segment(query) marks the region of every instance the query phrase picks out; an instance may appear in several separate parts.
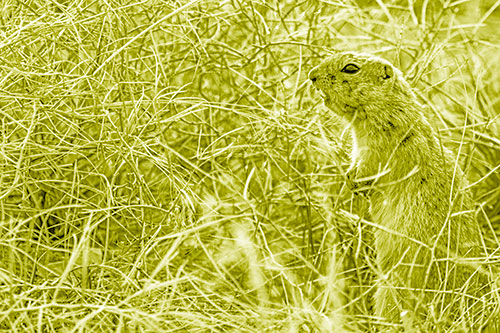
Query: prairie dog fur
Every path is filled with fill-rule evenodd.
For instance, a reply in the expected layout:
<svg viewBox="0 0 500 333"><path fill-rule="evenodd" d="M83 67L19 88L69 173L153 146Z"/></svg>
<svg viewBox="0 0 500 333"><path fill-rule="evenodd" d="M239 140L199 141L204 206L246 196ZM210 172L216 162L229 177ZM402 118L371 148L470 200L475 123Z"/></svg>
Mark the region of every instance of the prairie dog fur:
<svg viewBox="0 0 500 333"><path fill-rule="evenodd" d="M325 60L308 74L315 88L322 93L325 106L351 124L353 139L352 164L347 173L348 181L353 190L363 188L370 200L370 211L373 221L380 226L375 232L375 248L380 276L375 297L375 312L377 316L396 325L401 324L405 314L409 314L414 327L433 330L441 328L465 331L482 327L487 320L483 302L491 285L482 263L485 257L482 245L480 228L475 218L474 207L470 192L466 188L467 182L451 151L442 146L433 129L424 116L424 110L400 71L387 61L371 55L351 52L339 52Z"/></svg>

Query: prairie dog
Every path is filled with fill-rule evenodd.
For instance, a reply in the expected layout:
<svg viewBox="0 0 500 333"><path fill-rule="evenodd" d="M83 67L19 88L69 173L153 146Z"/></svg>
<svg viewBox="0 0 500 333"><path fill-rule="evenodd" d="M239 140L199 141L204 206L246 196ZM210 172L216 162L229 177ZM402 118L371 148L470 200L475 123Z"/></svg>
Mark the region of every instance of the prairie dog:
<svg viewBox="0 0 500 333"><path fill-rule="evenodd" d="M351 52L339 52L325 60L308 74L315 88L322 93L325 106L351 124L353 139L352 164L347 173L348 182L353 190L363 188L370 200L370 211L372 218L379 226L375 232L375 246L378 268L380 272L375 301L376 315L394 324L401 324L406 314L412 327L435 330L440 327L466 331L480 328L487 320L487 311L483 311L484 300L491 285L482 263L485 257L482 246L480 228L475 218L473 202L464 176L451 152L441 145L433 129L424 116L423 109L400 71L387 61L371 55Z"/></svg>

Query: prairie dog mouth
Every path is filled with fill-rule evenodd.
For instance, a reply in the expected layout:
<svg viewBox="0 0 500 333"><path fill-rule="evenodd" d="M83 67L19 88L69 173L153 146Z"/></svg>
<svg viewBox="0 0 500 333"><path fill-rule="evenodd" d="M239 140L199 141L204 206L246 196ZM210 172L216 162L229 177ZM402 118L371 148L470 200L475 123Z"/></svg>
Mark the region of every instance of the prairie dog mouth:
<svg viewBox="0 0 500 333"><path fill-rule="evenodd" d="M324 99L328 98L327 97L327 94L320 88L315 84L313 84L314 90L317 90L315 91L319 92L320 96Z"/></svg>
<svg viewBox="0 0 500 333"><path fill-rule="evenodd" d="M312 85L314 89L315 90L319 93L326 107L329 103L330 105L332 101L332 99L329 94L326 93L318 83L317 81L313 81L313 83Z"/></svg>
<svg viewBox="0 0 500 333"><path fill-rule="evenodd" d="M320 88L316 88L316 89L319 93L321 97L325 103L329 102L331 99L329 95L321 89Z"/></svg>
<svg viewBox="0 0 500 333"><path fill-rule="evenodd" d="M330 101L330 99L329 95L322 91L320 91L320 94L325 104L326 103Z"/></svg>

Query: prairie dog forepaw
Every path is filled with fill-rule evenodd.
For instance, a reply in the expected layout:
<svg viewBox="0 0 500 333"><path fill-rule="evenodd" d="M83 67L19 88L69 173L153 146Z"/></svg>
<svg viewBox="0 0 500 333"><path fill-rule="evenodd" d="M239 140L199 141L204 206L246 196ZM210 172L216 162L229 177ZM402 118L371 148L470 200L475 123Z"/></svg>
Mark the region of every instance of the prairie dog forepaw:
<svg viewBox="0 0 500 333"><path fill-rule="evenodd" d="M357 175L357 170L354 168L350 168L346 173L346 183L349 188L353 193L366 195L370 188L373 182L374 181L370 180L359 181Z"/></svg>

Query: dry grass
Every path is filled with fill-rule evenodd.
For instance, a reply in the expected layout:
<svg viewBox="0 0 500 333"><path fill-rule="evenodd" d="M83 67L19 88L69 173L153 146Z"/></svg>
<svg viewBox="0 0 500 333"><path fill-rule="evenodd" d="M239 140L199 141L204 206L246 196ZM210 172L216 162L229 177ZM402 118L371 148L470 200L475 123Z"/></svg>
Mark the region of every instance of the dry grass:
<svg viewBox="0 0 500 333"><path fill-rule="evenodd" d="M500 43L498 2L484 0L483 7L450 2L375 1L360 7L353 1L264 2L260 1L84 1L5 1L0 4L1 35L0 116L1 123L0 328L14 332L111 331L226 332L329 332L344 326L347 331L371 329L376 322L369 312L374 274L369 226L363 219L366 203L342 190L349 139L310 89L305 74L332 49L371 51L384 56L402 69L427 103L446 145L460 153L460 163L470 179L493 262L499 260L500 198Z"/></svg>

